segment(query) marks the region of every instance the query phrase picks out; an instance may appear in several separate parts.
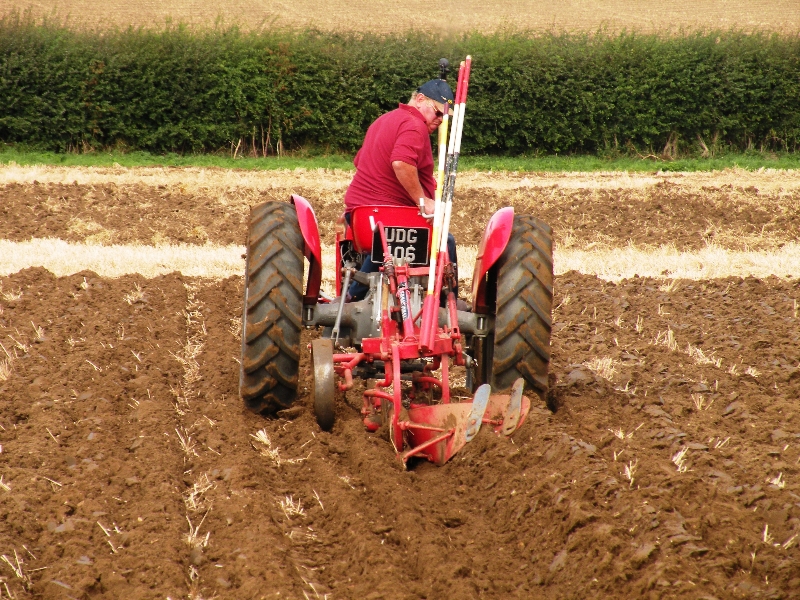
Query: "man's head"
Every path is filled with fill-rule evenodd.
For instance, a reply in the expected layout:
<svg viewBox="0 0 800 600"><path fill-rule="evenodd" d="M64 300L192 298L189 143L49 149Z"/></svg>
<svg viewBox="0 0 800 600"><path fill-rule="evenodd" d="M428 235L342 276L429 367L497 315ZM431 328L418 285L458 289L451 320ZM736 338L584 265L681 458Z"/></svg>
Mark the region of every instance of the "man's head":
<svg viewBox="0 0 800 600"><path fill-rule="evenodd" d="M449 85L443 79L433 79L422 84L412 95L410 105L418 109L425 119L430 133L436 130L441 123L445 110L448 110L448 114L452 114L452 107L454 98L453 93Z"/></svg>

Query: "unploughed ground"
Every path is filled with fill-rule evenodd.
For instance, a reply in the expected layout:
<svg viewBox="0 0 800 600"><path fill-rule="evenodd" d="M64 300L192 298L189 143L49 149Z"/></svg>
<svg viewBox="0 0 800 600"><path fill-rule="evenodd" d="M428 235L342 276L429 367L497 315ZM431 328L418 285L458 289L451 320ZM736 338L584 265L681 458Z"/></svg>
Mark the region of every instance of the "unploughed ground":
<svg viewBox="0 0 800 600"><path fill-rule="evenodd" d="M309 406L308 332L304 337L297 407L272 420L244 411L237 394L242 279L214 281L171 274L149 280L137 275L105 280L88 271L58 278L38 267L0 278L0 367L7 366L0 394L0 590L17 598L587 598L792 598L800 594L800 426L795 407L800 396L798 279L783 277L681 281L635 278L614 284L575 271L556 278L550 406L538 400L523 427L508 441L485 430L441 469L425 462L404 472L387 440L363 432L357 390L340 396L333 432L320 432ZM712 241L728 248L774 249L798 236L796 179L784 185L740 185L741 173L708 187L690 182L574 187L555 179L537 186L468 185L460 194L454 231L460 243L475 243L493 208L508 203L546 219L554 228L556 243L580 248L670 244L693 249ZM175 186L6 183L0 190L0 237L15 240L50 236L69 240L242 243L247 203L301 192L314 202L326 237L330 237L335 192L293 186L227 194ZM261 429L270 446L252 437Z"/></svg>
<svg viewBox="0 0 800 600"><path fill-rule="evenodd" d="M800 10L793 0L709 0L665 2L643 0L633 3L626 0L594 0L590 2L560 2L556 0L505 0L489 3L478 0L445 0L435 3L418 0L408 0L401 4L384 0L337 0L322 2L318 0L264 0L258 3L234 0L222 4L208 0L176 0L166 3L150 0L127 2L119 0L39 0L28 5L10 0L0 0L0 15L27 8L34 17L64 22L73 28L125 28L131 25L160 29L169 24L181 23L203 28L235 24L245 29L305 28L310 27L325 30L370 32L380 34L392 34L408 30L441 32L456 34L473 31L492 32L502 29L530 29L536 31L644 31L677 32L684 30L740 28L795 32L800 28Z"/></svg>

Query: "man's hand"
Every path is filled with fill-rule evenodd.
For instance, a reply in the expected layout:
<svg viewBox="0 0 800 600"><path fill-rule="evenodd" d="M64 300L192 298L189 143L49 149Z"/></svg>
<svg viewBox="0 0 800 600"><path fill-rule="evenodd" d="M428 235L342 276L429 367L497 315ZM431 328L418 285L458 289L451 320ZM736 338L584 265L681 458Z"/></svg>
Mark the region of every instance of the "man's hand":
<svg viewBox="0 0 800 600"><path fill-rule="evenodd" d="M429 198L425 198L425 213L429 215L430 215L434 214L435 204L435 203L434 199Z"/></svg>

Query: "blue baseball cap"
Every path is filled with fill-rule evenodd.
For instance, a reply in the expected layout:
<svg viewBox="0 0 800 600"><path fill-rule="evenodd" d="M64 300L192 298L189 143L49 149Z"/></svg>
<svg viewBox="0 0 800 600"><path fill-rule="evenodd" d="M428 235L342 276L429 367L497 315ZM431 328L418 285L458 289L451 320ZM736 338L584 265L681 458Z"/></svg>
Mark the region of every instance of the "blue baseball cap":
<svg viewBox="0 0 800 600"><path fill-rule="evenodd" d="M443 79L433 79L424 83L417 88L417 92L435 101L452 107L454 100L454 96L451 88Z"/></svg>

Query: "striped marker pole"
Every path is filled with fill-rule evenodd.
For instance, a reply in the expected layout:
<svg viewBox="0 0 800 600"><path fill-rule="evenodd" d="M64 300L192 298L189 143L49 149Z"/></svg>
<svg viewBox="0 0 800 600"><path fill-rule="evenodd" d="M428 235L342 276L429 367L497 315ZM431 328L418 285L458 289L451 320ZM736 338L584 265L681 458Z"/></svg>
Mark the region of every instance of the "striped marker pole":
<svg viewBox="0 0 800 600"><path fill-rule="evenodd" d="M422 322L420 328L420 348L433 349L434 338L438 322L438 295L441 285L437 283L437 269L445 258L439 256L439 249L442 244L446 247L446 234L442 237L442 228L446 211L443 199L453 162L453 151L456 146L455 138L461 94L462 84L465 73L465 63L462 61L459 71L453 115L453 125L450 129L449 144L445 143L447 139L447 116L444 117L439 129L439 158L437 187L435 197L435 205L430 264L427 291L423 304Z"/></svg>
<svg viewBox="0 0 800 600"><path fill-rule="evenodd" d="M443 192L444 215L440 236L439 261L438 270L443 272L445 261L449 260L447 244L456 176L461 142L471 66L471 56L468 55L462 65L463 75L460 79L457 91L457 96L452 129L448 151L448 165L446 183ZM435 279L436 287L434 294L438 298L441 292L442 274L438 273Z"/></svg>
<svg viewBox="0 0 800 600"><path fill-rule="evenodd" d="M448 150L448 169L446 186L442 196L445 203L445 213L441 236L440 252L447 252L447 237L449 233L449 228L451 211L462 136L465 111L471 68L471 56L468 55L463 64L463 80L460 79L458 89L460 97L454 110L453 133L450 138L451 144Z"/></svg>

